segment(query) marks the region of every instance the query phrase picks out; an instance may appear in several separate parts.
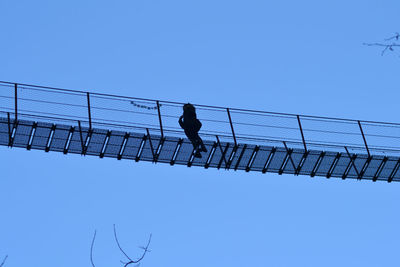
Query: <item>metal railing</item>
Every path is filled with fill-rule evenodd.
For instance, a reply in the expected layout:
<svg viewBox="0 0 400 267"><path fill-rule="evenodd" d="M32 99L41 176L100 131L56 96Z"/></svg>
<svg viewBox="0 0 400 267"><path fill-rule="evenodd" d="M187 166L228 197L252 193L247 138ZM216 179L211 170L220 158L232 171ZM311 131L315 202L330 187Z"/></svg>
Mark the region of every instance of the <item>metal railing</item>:
<svg viewBox="0 0 400 267"><path fill-rule="evenodd" d="M200 134L204 139L216 140L220 138L227 142L232 142L236 146L240 143L286 147L301 148L306 151L313 150L332 151L346 153L354 153L388 155L400 156L400 124L396 123L349 119L273 112L213 106L192 103L196 108L198 117L203 124ZM184 103L97 93L91 92L9 82L0 81L0 116L7 117L13 117L16 121L25 119L42 121L54 123L61 122L75 125L80 124L91 128L95 126L101 128L123 130L121 131L151 132L161 136L168 135L184 138L184 133L178 123Z"/></svg>

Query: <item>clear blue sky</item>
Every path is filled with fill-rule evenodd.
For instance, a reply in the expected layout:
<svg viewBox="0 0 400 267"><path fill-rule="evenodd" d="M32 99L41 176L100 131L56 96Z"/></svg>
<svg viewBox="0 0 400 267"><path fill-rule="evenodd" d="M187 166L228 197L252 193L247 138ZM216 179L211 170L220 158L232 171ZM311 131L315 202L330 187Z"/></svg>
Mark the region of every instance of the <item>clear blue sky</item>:
<svg viewBox="0 0 400 267"><path fill-rule="evenodd" d="M86 1L2 0L0 4L0 80L4 80L140 97L285 112L399 122L399 76L400 58L393 53L380 57L380 49L362 46L362 42L379 41L399 30L400 2L392 0L366 1L234 1L210 0L196 1L157 0ZM117 224L123 246L134 256L141 252L136 246L144 244L149 233L153 233L152 251L143 262L142 267L222 267L260 267L361 266L365 267L398 266L400 184L392 183L315 178L297 176L238 172L103 159L0 147L1 170L0 189L0 257L10 255L5 267L23 266L52 267L90 266L89 255L90 243L94 229L99 230L94 256L98 266L119 266L120 254L113 240L112 225Z"/></svg>

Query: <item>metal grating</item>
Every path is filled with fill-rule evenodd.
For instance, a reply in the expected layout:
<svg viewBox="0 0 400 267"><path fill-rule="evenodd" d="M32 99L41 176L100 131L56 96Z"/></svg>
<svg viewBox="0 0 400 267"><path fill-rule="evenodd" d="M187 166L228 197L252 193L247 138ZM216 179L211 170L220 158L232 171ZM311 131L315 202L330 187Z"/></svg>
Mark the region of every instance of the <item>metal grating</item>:
<svg viewBox="0 0 400 267"><path fill-rule="evenodd" d="M257 146L250 144L238 144L226 142L219 143L208 140L204 140L208 153L202 153L202 158L193 157L193 148L189 140L166 136L162 139L160 135L134 132L129 133L108 129L91 128L72 125L54 124L24 120L20 120L16 124L14 119L0 117L0 145L8 146L14 130L12 147L28 148L30 142L30 148L45 151L47 146L49 151L62 152L67 148L67 153L83 154L102 157L119 158L119 153L121 159L135 160L138 156L138 160L154 162L156 156L157 162L184 165L263 172L268 172L312 176L313 170L316 176L358 179L394 181L400 181L400 173L398 173L400 158L392 156L387 157L363 154L323 152L316 150L310 150L306 153L304 149L286 147ZM353 158L353 163L349 157Z"/></svg>

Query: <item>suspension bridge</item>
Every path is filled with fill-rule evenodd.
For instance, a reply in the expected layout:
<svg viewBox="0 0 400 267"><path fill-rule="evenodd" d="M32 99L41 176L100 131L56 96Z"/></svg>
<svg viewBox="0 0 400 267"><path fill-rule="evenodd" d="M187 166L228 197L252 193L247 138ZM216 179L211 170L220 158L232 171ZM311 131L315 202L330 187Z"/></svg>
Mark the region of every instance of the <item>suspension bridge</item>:
<svg viewBox="0 0 400 267"><path fill-rule="evenodd" d="M46 152L56 152L115 158L119 160L144 161L230 170L256 171L262 173L269 173L315 176L378 181L400 181L399 169L400 165L400 123L382 122L281 113L195 104L197 115L203 125L199 133L208 151L202 153L202 158L195 157L193 146L177 123L184 103L104 94L34 85L0 81L0 145L19 148L42 150Z"/></svg>

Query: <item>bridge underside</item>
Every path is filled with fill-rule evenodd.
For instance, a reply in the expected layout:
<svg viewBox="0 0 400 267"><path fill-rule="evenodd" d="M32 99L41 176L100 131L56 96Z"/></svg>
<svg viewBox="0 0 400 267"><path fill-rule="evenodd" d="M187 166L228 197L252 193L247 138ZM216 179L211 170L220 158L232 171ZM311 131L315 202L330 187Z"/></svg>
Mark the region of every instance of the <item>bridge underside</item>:
<svg viewBox="0 0 400 267"><path fill-rule="evenodd" d="M259 146L252 144L238 144L236 147L234 143L203 140L209 152L202 152L202 158L193 157L193 147L189 140L176 137L155 135L150 133L126 132L104 129L83 127L60 124L53 124L39 121L19 120L17 122L13 119L0 117L0 145L6 146L57 152L79 154L130 160L156 162L209 168L227 169L300 175L357 179L392 181L400 181L400 175L398 171L400 164L400 158L391 156L388 157L362 154L340 153L329 151L308 150L286 147Z"/></svg>

